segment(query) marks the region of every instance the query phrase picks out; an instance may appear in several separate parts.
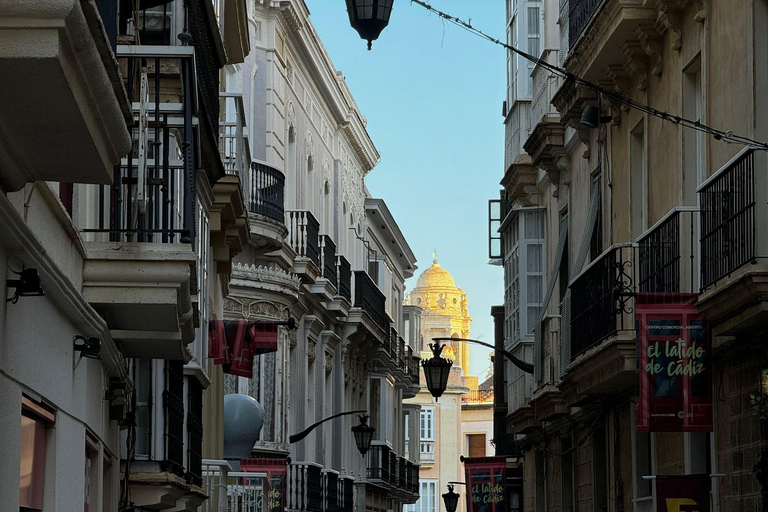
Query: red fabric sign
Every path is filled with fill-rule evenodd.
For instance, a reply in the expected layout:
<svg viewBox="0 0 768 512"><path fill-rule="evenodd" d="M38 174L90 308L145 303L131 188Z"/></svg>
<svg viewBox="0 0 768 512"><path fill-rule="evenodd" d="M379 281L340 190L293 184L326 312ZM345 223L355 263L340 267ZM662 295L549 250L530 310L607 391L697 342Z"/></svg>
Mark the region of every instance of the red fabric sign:
<svg viewBox="0 0 768 512"><path fill-rule="evenodd" d="M506 457L471 457L464 459L467 505L467 512L506 512Z"/></svg>
<svg viewBox="0 0 768 512"><path fill-rule="evenodd" d="M707 475L658 475L656 481L657 505L657 512L710 512L710 496L711 478Z"/></svg>
<svg viewBox="0 0 768 512"><path fill-rule="evenodd" d="M209 336L208 357L213 359L214 363L223 365L224 372L231 374L248 378L252 378L253 356L277 351L278 327L278 322L260 322L215 320L209 322Z"/></svg>
<svg viewBox="0 0 768 512"><path fill-rule="evenodd" d="M636 296L636 320L638 355L637 430L647 432L712 432L711 337L708 323L695 304L699 294L659 293L641 293Z"/></svg>
<svg viewBox="0 0 768 512"><path fill-rule="evenodd" d="M271 486L267 492L267 509L271 512L283 512L285 508L285 487L287 476L287 460L276 458L247 458L241 460L241 471L245 472L266 473ZM263 490L260 498L264 499Z"/></svg>

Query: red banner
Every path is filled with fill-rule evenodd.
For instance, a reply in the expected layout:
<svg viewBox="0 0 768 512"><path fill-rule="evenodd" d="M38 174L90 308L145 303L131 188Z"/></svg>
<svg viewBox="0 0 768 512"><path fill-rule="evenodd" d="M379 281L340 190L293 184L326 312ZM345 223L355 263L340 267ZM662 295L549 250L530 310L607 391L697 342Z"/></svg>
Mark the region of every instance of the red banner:
<svg viewBox="0 0 768 512"><path fill-rule="evenodd" d="M467 512L507 512L505 488L506 480L506 457L471 457L464 459L467 505Z"/></svg>
<svg viewBox="0 0 768 512"><path fill-rule="evenodd" d="M267 505L266 509L271 512L283 512L285 508L285 493L287 474L287 460L276 458L247 458L241 460L241 471L245 472L266 473L270 483L270 487L266 494ZM264 500L264 495L262 491L260 498Z"/></svg>
<svg viewBox="0 0 768 512"><path fill-rule="evenodd" d="M695 306L699 294L641 293L636 296L636 318L638 358L637 430L647 432L712 432L711 336L708 323Z"/></svg>
<svg viewBox="0 0 768 512"><path fill-rule="evenodd" d="M710 495L711 479L709 475L660 475L656 477L657 512L710 512Z"/></svg>
<svg viewBox="0 0 768 512"><path fill-rule="evenodd" d="M209 322L209 336L208 357L214 360L214 364L222 364L225 373L252 379L253 357L260 354L277 351L278 323L266 321L261 322L213 320Z"/></svg>

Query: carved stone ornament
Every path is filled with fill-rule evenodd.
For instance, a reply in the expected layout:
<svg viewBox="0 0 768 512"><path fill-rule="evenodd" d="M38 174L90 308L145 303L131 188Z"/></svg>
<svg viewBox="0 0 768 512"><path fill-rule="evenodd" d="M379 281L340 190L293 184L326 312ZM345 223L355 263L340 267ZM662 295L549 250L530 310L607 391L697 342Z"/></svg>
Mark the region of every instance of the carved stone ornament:
<svg viewBox="0 0 768 512"><path fill-rule="evenodd" d="M287 333L288 343L291 350L295 349L297 345L297 331L295 330L289 330Z"/></svg>
<svg viewBox="0 0 768 512"><path fill-rule="evenodd" d="M326 376L330 376L333 371L333 353L328 351L324 351L325 359L325 372Z"/></svg>
<svg viewBox="0 0 768 512"><path fill-rule="evenodd" d="M307 156L311 158L314 156L314 143L312 135L309 131L306 136L306 144L305 142Z"/></svg>
<svg viewBox="0 0 768 512"><path fill-rule="evenodd" d="M287 108L286 116L288 127L294 130L296 129L296 118L295 109L293 103L289 101Z"/></svg>
<svg viewBox="0 0 768 512"><path fill-rule="evenodd" d="M311 338L308 338L307 343L307 358L310 364L314 363L316 359L316 351L317 341Z"/></svg>

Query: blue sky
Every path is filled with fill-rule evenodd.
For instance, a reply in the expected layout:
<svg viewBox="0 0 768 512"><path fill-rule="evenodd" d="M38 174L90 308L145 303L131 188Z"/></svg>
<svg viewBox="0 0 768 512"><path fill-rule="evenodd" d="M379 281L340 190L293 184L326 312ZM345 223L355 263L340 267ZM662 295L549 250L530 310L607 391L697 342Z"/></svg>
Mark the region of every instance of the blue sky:
<svg viewBox="0 0 768 512"><path fill-rule="evenodd" d="M503 123L501 106L505 91L505 57L503 49L477 37L406 0L396 0L390 22L370 51L349 24L344 0L305 0L311 12L311 19L336 68L342 72L368 124L368 131L382 156L379 165L367 176L367 185L372 194L385 200L417 257L419 270L407 283L409 289L414 286L417 275L431 264L433 250L437 250L440 264L450 272L468 295L473 337L493 343L493 329L490 306L503 303L502 268L487 265L487 200L498 196L499 182L503 174ZM430 0L433 6L471 22L476 27L500 39L504 39L504 2L500 0ZM488 368L489 350L475 345L471 350L471 374L478 375Z"/></svg>

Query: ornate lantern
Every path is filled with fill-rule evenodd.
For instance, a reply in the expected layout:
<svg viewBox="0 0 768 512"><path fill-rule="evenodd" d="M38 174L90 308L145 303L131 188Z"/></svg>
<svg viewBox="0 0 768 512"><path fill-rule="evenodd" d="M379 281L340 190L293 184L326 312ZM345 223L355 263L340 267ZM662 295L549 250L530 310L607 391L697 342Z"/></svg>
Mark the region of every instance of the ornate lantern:
<svg viewBox="0 0 768 512"><path fill-rule="evenodd" d="M377 39L381 32L388 24L392 9L393 0L346 0L348 14L351 26L358 32L361 38L368 41L368 50L371 49L372 41Z"/></svg>
<svg viewBox="0 0 768 512"><path fill-rule="evenodd" d="M436 400L443 394L446 389L451 368L453 364L451 360L447 358L439 357L445 346L438 343L431 343L429 346L433 353L433 357L423 361L422 362L427 388Z"/></svg>
<svg viewBox="0 0 768 512"><path fill-rule="evenodd" d="M352 432L354 436L357 447L361 454L365 455L370 448L375 428L367 424L368 416L359 416L360 424L352 427Z"/></svg>
<svg viewBox="0 0 768 512"><path fill-rule="evenodd" d="M445 503L446 512L455 512L457 508L458 503L460 496L460 494L454 492L454 485L448 484L448 492L441 495Z"/></svg>

